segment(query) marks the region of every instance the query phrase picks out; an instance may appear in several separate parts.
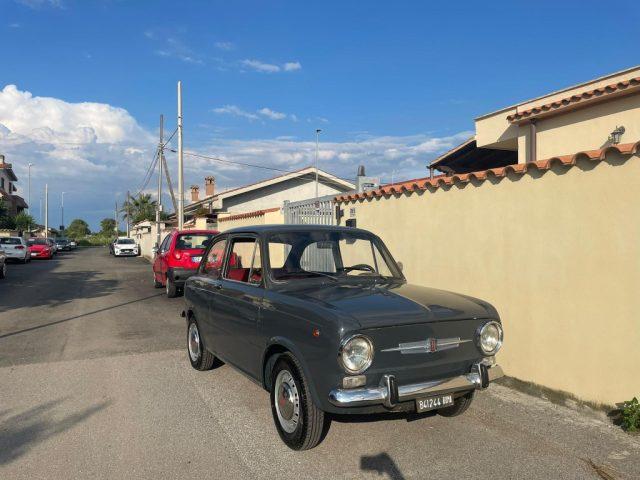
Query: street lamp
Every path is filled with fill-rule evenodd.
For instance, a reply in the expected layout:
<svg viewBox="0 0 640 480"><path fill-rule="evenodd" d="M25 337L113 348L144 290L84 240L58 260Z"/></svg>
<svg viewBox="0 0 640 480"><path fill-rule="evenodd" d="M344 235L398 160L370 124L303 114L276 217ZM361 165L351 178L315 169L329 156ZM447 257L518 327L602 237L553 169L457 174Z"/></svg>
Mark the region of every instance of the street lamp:
<svg viewBox="0 0 640 480"><path fill-rule="evenodd" d="M319 146L319 135L322 130L320 129L316 129L316 144L315 165L315 196L317 200L319 196L318 187L318 168Z"/></svg>
<svg viewBox="0 0 640 480"><path fill-rule="evenodd" d="M30 210L31 202L30 198L31 196L31 168L33 165L33 163L28 163L28 190L27 209L30 216ZM30 220L28 223L28 231L31 231Z"/></svg>

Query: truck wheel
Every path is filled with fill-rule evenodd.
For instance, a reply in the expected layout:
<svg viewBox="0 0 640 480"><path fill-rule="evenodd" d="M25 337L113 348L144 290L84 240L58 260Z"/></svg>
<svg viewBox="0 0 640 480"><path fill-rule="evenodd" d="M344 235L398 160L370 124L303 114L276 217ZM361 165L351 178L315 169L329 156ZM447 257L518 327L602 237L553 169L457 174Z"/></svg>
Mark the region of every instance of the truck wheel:
<svg viewBox="0 0 640 480"><path fill-rule="evenodd" d="M462 414L468 409L472 402L474 394L474 390L458 398L457 398L452 406L437 410L438 414L442 416L449 417L454 417Z"/></svg>
<svg viewBox="0 0 640 480"><path fill-rule="evenodd" d="M166 281L166 293L168 298L174 298L177 296L178 292L177 288L174 282L167 276Z"/></svg>
<svg viewBox="0 0 640 480"><path fill-rule="evenodd" d="M308 383L298 362L292 355L285 355L277 361L272 372L271 387L270 395L273 419L280 437L287 446L294 450L305 450L313 448L321 441L324 430L328 424L324 412L316 407L310 395Z"/></svg>
<svg viewBox="0 0 640 480"><path fill-rule="evenodd" d="M187 350L191 366L195 369L201 371L209 370L213 367L215 360L215 356L208 351L204 346L197 323L193 317L191 317L188 322L187 337Z"/></svg>

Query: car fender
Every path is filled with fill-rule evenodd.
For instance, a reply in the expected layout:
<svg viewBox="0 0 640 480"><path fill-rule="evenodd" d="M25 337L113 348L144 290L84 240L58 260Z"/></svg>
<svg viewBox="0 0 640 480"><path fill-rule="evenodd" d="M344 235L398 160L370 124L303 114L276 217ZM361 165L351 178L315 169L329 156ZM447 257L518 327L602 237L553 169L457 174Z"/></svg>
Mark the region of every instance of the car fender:
<svg viewBox="0 0 640 480"><path fill-rule="evenodd" d="M285 337L279 336L270 338L264 350L262 357L261 379L260 380L263 387L267 389L267 382L265 376L265 371L266 363L268 360L267 355L275 346L284 348L294 355L299 363L302 367L313 400L316 406L320 406L323 404L320 400L311 371L305 357L301 351L295 344L295 343Z"/></svg>

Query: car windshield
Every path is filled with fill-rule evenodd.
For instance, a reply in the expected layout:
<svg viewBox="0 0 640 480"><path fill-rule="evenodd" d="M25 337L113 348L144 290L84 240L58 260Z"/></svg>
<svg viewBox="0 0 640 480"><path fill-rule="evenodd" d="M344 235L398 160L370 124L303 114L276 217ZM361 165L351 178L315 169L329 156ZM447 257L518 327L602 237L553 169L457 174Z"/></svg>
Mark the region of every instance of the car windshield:
<svg viewBox="0 0 640 480"><path fill-rule="evenodd" d="M329 231L307 231L305 232L288 232L272 234L268 239L269 263L272 279L277 280L306 279L324 277L330 277L336 280L352 277L389 278L402 278L398 267L379 241L373 236L363 232Z"/></svg>
<svg viewBox="0 0 640 480"><path fill-rule="evenodd" d="M119 244L135 244L135 241L132 239L127 238L125 239L118 239L117 242Z"/></svg>
<svg viewBox="0 0 640 480"><path fill-rule="evenodd" d="M214 234L179 234L176 240L176 244L175 248L178 250L195 249L202 249L206 248L206 242L212 238Z"/></svg>
<svg viewBox="0 0 640 480"><path fill-rule="evenodd" d="M42 238L39 238L35 239L29 239L28 243L32 245L47 245L48 243L47 239Z"/></svg>
<svg viewBox="0 0 640 480"><path fill-rule="evenodd" d="M18 238L0 238L0 244L9 245L21 245L21 240Z"/></svg>

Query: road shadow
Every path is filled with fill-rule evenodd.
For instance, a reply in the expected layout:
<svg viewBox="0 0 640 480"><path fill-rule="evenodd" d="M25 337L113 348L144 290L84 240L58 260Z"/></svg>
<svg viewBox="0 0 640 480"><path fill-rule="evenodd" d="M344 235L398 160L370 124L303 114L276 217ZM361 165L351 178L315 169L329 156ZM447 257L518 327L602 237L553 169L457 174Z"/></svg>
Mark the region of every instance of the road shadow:
<svg viewBox="0 0 640 480"><path fill-rule="evenodd" d="M125 306L144 301L153 298L164 295L163 293L157 293L152 295L145 297L98 309L92 311L66 318L58 320L11 332L0 335L0 340L9 337L49 327L90 316L96 314L115 309Z"/></svg>
<svg viewBox="0 0 640 480"><path fill-rule="evenodd" d="M0 293L0 313L27 306L31 307L46 306L56 307L71 302L76 299L81 298L85 299L106 296L116 291L118 284L118 280L101 278L105 274L101 272L88 270L76 271L55 271L61 260L53 259L43 266L35 265L19 265L15 267L28 269L33 266L37 268L38 272L20 272L21 276L11 275L5 280L6 284ZM46 283L39 279L34 281L32 273L36 273L39 277L46 276Z"/></svg>
<svg viewBox="0 0 640 480"><path fill-rule="evenodd" d="M0 413L0 466L8 464L25 454L32 448L45 441L83 422L98 412L108 407L113 401L105 400L83 409L61 416L56 411L68 399L63 398L52 400L12 415L10 410L6 410Z"/></svg>
<svg viewBox="0 0 640 480"><path fill-rule="evenodd" d="M385 452L371 456L362 456L360 460L360 469L363 471L374 472L381 476L386 475L389 479L396 480L404 480L405 478L392 458Z"/></svg>

